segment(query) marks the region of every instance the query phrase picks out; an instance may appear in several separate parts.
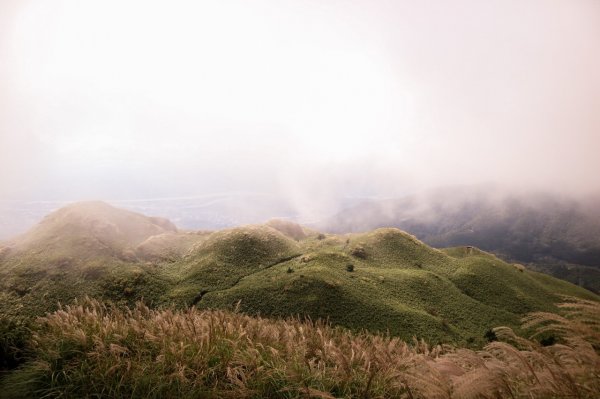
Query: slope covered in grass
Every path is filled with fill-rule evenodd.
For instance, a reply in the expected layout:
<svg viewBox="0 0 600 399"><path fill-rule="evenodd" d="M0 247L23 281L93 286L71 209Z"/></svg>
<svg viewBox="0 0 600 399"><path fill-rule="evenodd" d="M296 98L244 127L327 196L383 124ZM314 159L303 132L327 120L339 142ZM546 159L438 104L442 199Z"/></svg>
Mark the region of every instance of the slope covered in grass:
<svg viewBox="0 0 600 399"><path fill-rule="evenodd" d="M519 318L527 312L537 310L553 310L559 294L577 295L588 298L596 298L593 294L567 283L526 270L522 271L486 253L473 249L467 254L457 258L431 248L411 236L396 229L380 229L370 233L310 240L305 243L303 255L246 276L229 289L207 291L197 306L204 308L232 308L236 306L247 313L282 316L296 314L327 318L333 323L356 329L366 328L372 331L387 331L407 339L413 336L423 337L432 342L445 342L482 343L486 331L497 324L517 326Z"/></svg>
<svg viewBox="0 0 600 399"><path fill-rule="evenodd" d="M469 245L493 252L508 260L536 265L540 270L600 293L600 202L597 197L575 200L548 193L524 193L510 195L496 187L487 186L449 187L402 198L367 201L342 211L330 219L318 224L322 230L339 233L362 232L385 226L396 227L415 235L426 243L435 247L462 246Z"/></svg>
<svg viewBox="0 0 600 399"><path fill-rule="evenodd" d="M307 233L304 228L300 225L296 223L292 222L288 220L276 219L271 219L265 224L279 231L288 237L298 241L307 237Z"/></svg>
<svg viewBox="0 0 600 399"><path fill-rule="evenodd" d="M26 363L0 381L0 396L15 398L45 397L50 398L114 397L159 398L395 398L452 398L596 398L600 388L600 307L598 302L570 299L562 307L563 314L539 313L528 315L524 324L535 334L551 334L557 344L542 346L535 340L518 337L510 328L500 327L493 329L498 341L489 343L480 352L448 345L432 347L422 342L414 341L410 344L393 337L363 333L354 333L322 323L289 319L276 321L223 311L190 309L185 311L153 310L141 304L130 310L123 311L93 300L85 300L42 318L36 324L25 356Z"/></svg>
<svg viewBox="0 0 600 399"><path fill-rule="evenodd" d="M168 237L170 248L178 248L187 234L178 232L176 227L166 219L151 217L117 208L102 202L83 202L69 205L50 214L27 233L6 243L0 261L0 291L4 299L0 302L0 311L4 314L16 313L25 317L39 315L56 308L59 301L64 303L87 294L131 303L144 297L150 304L158 301L168 289L168 282L151 263L144 261L140 254L148 255L148 243L154 237Z"/></svg>
<svg viewBox="0 0 600 399"><path fill-rule="evenodd" d="M191 253L175 266L171 267L169 271L178 281L172 293L172 297L179 301L191 304L198 302L203 293L228 288L238 283L241 278L271 267L299 255L301 250L296 242L273 228L266 226L246 226L238 228L220 231L212 234L203 242L192 249Z"/></svg>
<svg viewBox="0 0 600 399"><path fill-rule="evenodd" d="M127 259L133 255L126 253L151 236L169 232L176 232L177 228L169 221L162 218L148 217L144 215L114 207L104 202L94 201L71 204L48 215L37 225L24 235L15 239L11 246L14 253L43 254L46 258L76 255L80 259L94 258L100 256L109 256ZM77 253L73 254L74 247L78 249Z"/></svg>
<svg viewBox="0 0 600 399"><path fill-rule="evenodd" d="M440 251L397 229L384 228L360 234L328 235L303 229L304 237L298 235L297 226L290 223L248 226L214 232L178 232L170 223L97 203L70 206L49 216L28 234L12 242L0 259L0 315L11 320L26 320L56 309L58 302L67 303L78 297L89 295L123 304L131 304L142 299L151 306L170 305L180 308L190 307L231 309L237 306L246 313L283 317L297 315L329 319L332 323L357 330L386 331L408 339L415 336L434 342L459 342L471 345L483 345L486 331L497 325L508 325L516 328L521 315L533 311L554 311L558 293L596 300L596 296L573 285L506 263L492 255L471 247L459 247Z"/></svg>

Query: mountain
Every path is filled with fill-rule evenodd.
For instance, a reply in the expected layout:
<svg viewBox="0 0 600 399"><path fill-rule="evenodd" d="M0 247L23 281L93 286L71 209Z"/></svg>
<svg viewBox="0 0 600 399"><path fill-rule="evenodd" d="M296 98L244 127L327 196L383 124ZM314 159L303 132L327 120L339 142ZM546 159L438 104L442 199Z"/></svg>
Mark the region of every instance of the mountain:
<svg viewBox="0 0 600 399"><path fill-rule="evenodd" d="M132 211L144 214L160 215L176 223L181 229L221 229L246 224L259 223L272 217L289 218L298 218L298 212L287 197L270 194L246 192L226 192L187 197L157 198L110 201L114 205ZM22 233L32 227L44 216L68 204L66 201L8 201L0 199L0 241Z"/></svg>
<svg viewBox="0 0 600 399"><path fill-rule="evenodd" d="M507 194L489 187L470 188L447 188L398 199L367 201L343 211L317 226L326 231L341 233L365 231L384 226L393 226L410 232L428 244L437 247L471 245L496 254L507 261L525 263L530 267L565 279L600 293L600 201L596 198L577 200L537 193Z"/></svg>
<svg viewBox="0 0 600 399"><path fill-rule="evenodd" d="M26 234L17 238L10 244L11 250L18 254L28 253L50 257L58 257L63 254L76 255L78 259L86 259L101 256L109 256L121 258L130 256L129 252L149 237L165 233L177 233L177 227L166 219L146 216L125 210L115 208L103 202L94 201L72 204L48 215L37 225ZM77 254L72 253L74 248L78 249Z"/></svg>
<svg viewBox="0 0 600 399"><path fill-rule="evenodd" d="M116 292L124 297L154 297L153 292L163 292L167 287L163 277L153 270L152 261L158 262L184 252L196 242L202 239L202 234L179 232L174 224L163 218L150 217L137 213L113 207L107 203L94 201L71 204L51 213L26 233L0 245L0 293L4 302L0 306L0 313L14 313L20 306L29 311L24 314L22 309L15 313L25 316L29 313L35 315L54 309L59 301L64 303L83 295L114 297Z"/></svg>
<svg viewBox="0 0 600 399"><path fill-rule="evenodd" d="M0 315L5 318L25 320L55 309L57 305L87 295L127 305L142 300L152 306L163 306L234 309L267 316L300 315L327 319L335 324L358 330L383 331L409 339L414 335L435 342L462 342L481 344L488 329L502 324L518 328L520 317L531 311L554 311L560 294L598 300L594 294L569 283L505 262L493 255L468 245L438 251L409 234L394 228L382 228L367 232L340 235L319 233L288 221L271 222L265 225L251 225L211 232L178 231L170 222L115 208L107 204L94 202L70 205L51 214L29 232L11 242L0 261Z"/></svg>
<svg viewBox="0 0 600 399"><path fill-rule="evenodd" d="M543 309L551 310L557 293L594 296L567 283L508 264L490 254L466 247L441 251L431 248L412 236L399 230L387 228L360 234L338 235L314 236L300 242L299 252L290 251L282 254L266 265L258 260L252 264L254 272L246 274L227 287L221 286L214 290L196 282L196 287L206 291L196 306L203 308L232 308L236 306L246 313L285 316L298 313L328 319L333 323L356 329L368 329L372 331L389 331L393 334L408 338L414 335L433 341L480 341L491 325L517 325L519 317L530 311Z"/></svg>

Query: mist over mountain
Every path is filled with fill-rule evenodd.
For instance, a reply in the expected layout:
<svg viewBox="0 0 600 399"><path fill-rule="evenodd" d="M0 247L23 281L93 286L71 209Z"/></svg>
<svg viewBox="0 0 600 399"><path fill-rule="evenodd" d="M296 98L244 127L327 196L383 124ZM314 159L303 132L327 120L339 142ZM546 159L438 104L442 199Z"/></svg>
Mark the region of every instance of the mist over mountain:
<svg viewBox="0 0 600 399"><path fill-rule="evenodd" d="M181 228L197 230L202 229L214 230L246 224L261 223L273 218L288 219L305 224L313 224L347 207L352 206L364 200L362 197L331 198L327 207L323 209L317 201L312 209L308 205L298 209L294 200L287 196L263 193L241 192L231 192L182 197L173 197L106 201L115 206L150 215L159 215L172 221ZM46 215L75 201L0 201L0 241L9 239L28 230Z"/></svg>
<svg viewBox="0 0 600 399"><path fill-rule="evenodd" d="M597 398L600 387L600 183L600 0L201 0L0 0L0 397L285 398Z"/></svg>
<svg viewBox="0 0 600 399"><path fill-rule="evenodd" d="M494 253L508 260L533 264L546 272L562 277L596 291L600 290L600 203L598 197L576 198L555 194L526 191L508 192L493 186L486 185L473 187L448 187L398 199L368 201L344 210L321 224L321 228L338 233L364 231L383 226L397 227L416 235L420 239L436 248L461 245L472 245Z"/></svg>
<svg viewBox="0 0 600 399"><path fill-rule="evenodd" d="M351 4L261 0L251 4L238 0L205 3L177 0L175 6L156 1L127 0L96 3L60 0L57 8L42 0L6 0L0 6L0 199L20 201L133 200L211 196L215 193L266 193L286 200L300 217L310 220L315 208L320 215L335 212L336 199L355 197L393 198L444 185L477 184L490 181L512 186L579 194L600 191L598 147L600 91L600 14L597 1L492 1L458 0L453 5L439 0L429 3L356 1ZM269 217L281 216L276 208Z"/></svg>

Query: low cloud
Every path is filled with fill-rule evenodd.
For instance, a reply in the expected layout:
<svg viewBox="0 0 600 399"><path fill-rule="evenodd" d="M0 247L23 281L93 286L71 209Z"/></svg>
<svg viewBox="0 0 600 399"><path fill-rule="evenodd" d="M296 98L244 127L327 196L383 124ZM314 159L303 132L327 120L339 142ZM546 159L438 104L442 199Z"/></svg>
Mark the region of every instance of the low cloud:
<svg viewBox="0 0 600 399"><path fill-rule="evenodd" d="M351 4L266 1L250 3L230 0L217 2L178 1L170 3L137 0L93 2L4 1L0 7L0 186L2 199L33 200L126 199L196 195L218 192L260 192L286 196L303 215L323 214L338 206L341 198L399 196L437 186L496 182L508 187L542 189L577 195L599 191L600 149L600 10L596 1L472 1L420 3L410 2L355 2Z"/></svg>

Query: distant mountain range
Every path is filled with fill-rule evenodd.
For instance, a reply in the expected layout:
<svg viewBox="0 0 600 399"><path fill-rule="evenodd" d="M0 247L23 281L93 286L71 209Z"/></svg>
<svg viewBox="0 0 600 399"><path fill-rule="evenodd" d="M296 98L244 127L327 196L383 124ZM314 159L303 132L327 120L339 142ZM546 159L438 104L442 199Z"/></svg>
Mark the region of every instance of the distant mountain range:
<svg viewBox="0 0 600 399"><path fill-rule="evenodd" d="M341 233L366 231L380 227L396 227L415 235L426 243L438 248L453 246L470 245L492 252L508 261L526 263L530 267L573 282L596 292L600 292L600 198L588 198L584 200L575 200L548 194L508 194L492 188L482 186L473 188L446 188L398 199L366 201L346 209L319 224L318 228L331 232Z"/></svg>

